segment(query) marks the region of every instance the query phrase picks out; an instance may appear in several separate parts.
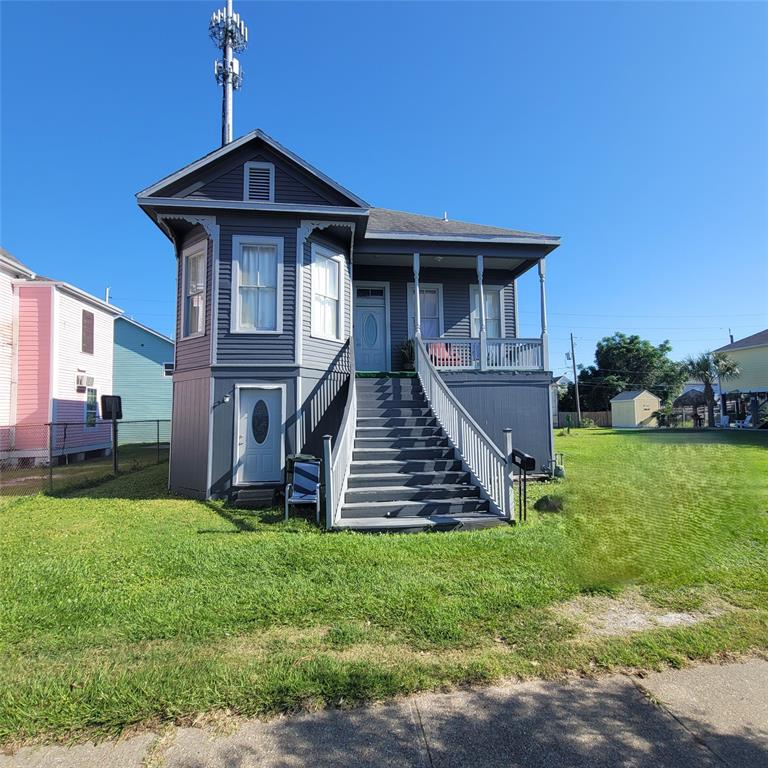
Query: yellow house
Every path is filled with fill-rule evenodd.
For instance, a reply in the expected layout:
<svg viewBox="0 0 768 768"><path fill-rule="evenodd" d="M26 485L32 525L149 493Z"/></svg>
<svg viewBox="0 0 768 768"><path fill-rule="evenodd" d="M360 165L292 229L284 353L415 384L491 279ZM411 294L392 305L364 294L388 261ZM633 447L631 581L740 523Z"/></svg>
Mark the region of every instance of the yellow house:
<svg viewBox="0 0 768 768"><path fill-rule="evenodd" d="M657 427L657 419L653 414L660 409L661 402L660 398L645 389L640 391L628 391L620 393L611 399L612 427L620 428Z"/></svg>
<svg viewBox="0 0 768 768"><path fill-rule="evenodd" d="M768 328L757 333L722 347L714 351L727 353L738 364L740 372L738 376L720 379L722 401L730 416L740 420L749 418L749 426L757 426L760 405L768 399Z"/></svg>

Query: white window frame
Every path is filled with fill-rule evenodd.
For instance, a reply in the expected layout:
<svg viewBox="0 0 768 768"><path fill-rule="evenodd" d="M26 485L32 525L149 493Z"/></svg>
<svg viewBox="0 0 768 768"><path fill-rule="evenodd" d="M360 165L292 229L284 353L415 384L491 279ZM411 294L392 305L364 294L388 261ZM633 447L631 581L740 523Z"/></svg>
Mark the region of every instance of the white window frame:
<svg viewBox="0 0 768 768"><path fill-rule="evenodd" d="M439 338L443 338L445 333L444 322L444 314L443 283L429 283L419 282L420 289L437 289L438 297L438 312ZM415 283L410 281L407 286L408 338L413 338L415 334Z"/></svg>
<svg viewBox="0 0 768 768"><path fill-rule="evenodd" d="M162 378L172 378L175 371L175 366L174 362L164 362L162 365ZM170 373L167 372L167 366L171 366Z"/></svg>
<svg viewBox="0 0 768 768"><path fill-rule="evenodd" d="M283 333L283 287L284 265L284 238L276 237L248 235L235 235L232 239L231 311L230 318L230 333L235 334L258 335L278 335ZM240 307L239 291L240 283L240 261L239 256L243 246L271 245L276 247L277 255L276 288L276 328L267 330L244 328L239 327Z"/></svg>
<svg viewBox="0 0 768 768"><path fill-rule="evenodd" d="M84 419L83 423L84 427L84 431L92 431L98 428L99 412L98 389L95 387L86 387L84 406ZM94 424L89 426L88 423L88 395L89 391L95 391L95 417Z"/></svg>
<svg viewBox="0 0 768 768"><path fill-rule="evenodd" d="M275 167L273 163L257 161L249 161L244 164L243 187L243 200L247 202L274 202L275 198ZM249 168L265 169L269 169L269 197L268 201L258 200L251 200L249 197Z"/></svg>
<svg viewBox="0 0 768 768"><path fill-rule="evenodd" d="M310 328L310 337L337 342L342 342L345 337L345 286L346 260L344 254L314 242L311 245L310 286L311 309ZM315 265L318 256L337 262L339 267L338 272L339 277L338 294L338 336L326 335L316 328L314 307L315 287Z"/></svg>
<svg viewBox="0 0 768 768"><path fill-rule="evenodd" d="M504 291L506 286L502 284L489 284L483 283L483 288L484 292L493 291L499 293L500 321L500 338L506 338L506 322L504 302ZM471 318L472 308L472 303L474 294L479 294L479 284L471 284L469 287L469 314L470 334L471 338L479 338L479 333L475 336L472 331L472 322Z"/></svg>
<svg viewBox="0 0 768 768"><path fill-rule="evenodd" d="M181 322L181 339L188 339L201 337L205 335L207 296L208 285L207 284L207 267L208 243L207 239L186 248L182 252L182 274L181 297L182 301ZM199 255L203 257L203 285L202 292L203 300L202 323L202 330L189 333L187 333L188 306L187 285L187 267L189 258Z"/></svg>

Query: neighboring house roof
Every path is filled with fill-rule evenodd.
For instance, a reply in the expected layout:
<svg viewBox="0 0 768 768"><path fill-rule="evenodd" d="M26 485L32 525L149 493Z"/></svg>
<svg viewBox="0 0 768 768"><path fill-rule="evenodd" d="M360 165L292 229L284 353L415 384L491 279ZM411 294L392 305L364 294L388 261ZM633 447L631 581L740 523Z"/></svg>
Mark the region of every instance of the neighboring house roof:
<svg viewBox="0 0 768 768"><path fill-rule="evenodd" d="M305 170L336 190L362 208L369 208L369 204L332 179L297 155L279 143L260 129L257 129L213 151L137 193L137 198L150 197L165 187L219 159L255 139L260 139L275 151L285 156Z"/></svg>
<svg viewBox="0 0 768 768"><path fill-rule="evenodd" d="M173 346L174 344L174 340L167 336L139 322L128 316L123 314L116 318L116 320L122 320L135 326L144 331L154 335Z"/></svg>
<svg viewBox="0 0 768 768"><path fill-rule="evenodd" d="M628 401L636 399L639 396L643 394L648 394L658 399L660 399L655 395L647 390L641 390L637 391L626 391L618 394L609 401L611 402Z"/></svg>
<svg viewBox="0 0 768 768"><path fill-rule="evenodd" d="M26 275L30 277L34 277L35 273L27 267L8 251L4 248L0 247L0 263L3 263L7 266L18 272Z"/></svg>
<svg viewBox="0 0 768 768"><path fill-rule="evenodd" d="M370 209L366 235L366 239L424 239L447 240L481 240L491 242L515 242L545 244L559 244L560 237L498 227L440 218L376 207Z"/></svg>
<svg viewBox="0 0 768 768"><path fill-rule="evenodd" d="M123 314L124 310L111 304L107 303L88 293L68 283L41 276L36 276L33 283L47 283L60 290L78 299L92 304L105 311L117 316Z"/></svg>
<svg viewBox="0 0 768 768"><path fill-rule="evenodd" d="M768 346L768 329L765 329L754 334L714 350L716 352L726 352L741 349L760 346Z"/></svg>

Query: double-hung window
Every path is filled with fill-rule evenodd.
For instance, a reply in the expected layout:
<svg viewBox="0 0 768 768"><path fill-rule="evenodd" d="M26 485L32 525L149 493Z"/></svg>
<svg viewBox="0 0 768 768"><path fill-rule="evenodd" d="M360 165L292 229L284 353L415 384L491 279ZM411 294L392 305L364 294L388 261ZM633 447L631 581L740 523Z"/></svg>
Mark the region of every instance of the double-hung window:
<svg viewBox="0 0 768 768"><path fill-rule="evenodd" d="M252 333L278 333L282 331L282 306L281 295L283 252L283 240L278 238L234 236L233 241L233 285L232 328L233 332Z"/></svg>
<svg viewBox="0 0 768 768"><path fill-rule="evenodd" d="M313 244L312 251L312 336L335 340L341 340L342 310L342 298L343 257Z"/></svg>
<svg viewBox="0 0 768 768"><path fill-rule="evenodd" d="M503 334L502 299L502 288L493 286L483 286L483 290L485 301L486 327L486 338L501 338ZM475 338L479 338L481 324L480 311L479 288L476 284L471 289L471 335Z"/></svg>
<svg viewBox="0 0 768 768"><path fill-rule="evenodd" d="M85 424L86 428L95 428L98 416L98 407L97 390L94 388L87 388L86 393L85 418Z"/></svg>
<svg viewBox="0 0 768 768"><path fill-rule="evenodd" d="M198 250L184 255L184 316L183 337L192 336L204 333L205 303L205 280L206 254L205 250Z"/></svg>

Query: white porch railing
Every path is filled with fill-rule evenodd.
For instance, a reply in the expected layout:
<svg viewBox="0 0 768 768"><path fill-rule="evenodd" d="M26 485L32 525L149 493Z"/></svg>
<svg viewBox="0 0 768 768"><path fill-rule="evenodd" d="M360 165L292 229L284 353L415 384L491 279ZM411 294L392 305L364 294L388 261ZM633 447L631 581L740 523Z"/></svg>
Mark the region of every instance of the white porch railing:
<svg viewBox="0 0 768 768"><path fill-rule="evenodd" d="M513 511L511 468L508 459L486 434L461 404L442 379L429 352L422 339L416 338L414 346L416 371L434 414L455 448L459 451L473 478L482 487L496 512L511 520Z"/></svg>
<svg viewBox="0 0 768 768"><path fill-rule="evenodd" d="M485 369L502 370L544 370L542 339L486 339L485 365L483 365L482 343L480 339L466 338L423 339L430 359L438 370L481 370Z"/></svg>
<svg viewBox="0 0 768 768"><path fill-rule="evenodd" d="M324 435L323 457L325 492L325 505L326 527L329 530L333 528L340 514L342 503L348 480L353 453L357 418L357 404L354 356L352 345L350 343L350 374L348 395L342 422L335 442L331 448L332 439L330 435Z"/></svg>

